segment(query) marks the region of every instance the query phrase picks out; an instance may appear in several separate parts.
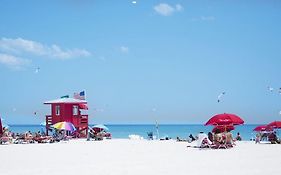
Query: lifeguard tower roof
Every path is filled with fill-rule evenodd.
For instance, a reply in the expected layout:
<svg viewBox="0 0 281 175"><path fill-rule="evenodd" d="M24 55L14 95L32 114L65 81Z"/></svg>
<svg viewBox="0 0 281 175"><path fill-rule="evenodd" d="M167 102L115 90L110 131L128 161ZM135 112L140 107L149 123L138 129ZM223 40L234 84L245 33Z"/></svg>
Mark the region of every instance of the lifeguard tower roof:
<svg viewBox="0 0 281 175"><path fill-rule="evenodd" d="M61 104L65 103L70 104L87 104L87 101L86 100L82 100L71 98L59 98L59 99L47 101L43 103L46 104Z"/></svg>

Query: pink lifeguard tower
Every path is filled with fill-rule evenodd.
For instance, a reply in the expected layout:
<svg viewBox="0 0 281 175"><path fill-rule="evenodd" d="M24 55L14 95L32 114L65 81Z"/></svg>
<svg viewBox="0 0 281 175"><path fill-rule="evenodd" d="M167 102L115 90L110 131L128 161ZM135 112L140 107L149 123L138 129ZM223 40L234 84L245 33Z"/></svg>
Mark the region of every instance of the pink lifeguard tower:
<svg viewBox="0 0 281 175"><path fill-rule="evenodd" d="M88 101L71 98L62 98L58 99L44 102L44 104L50 104L51 106L51 115L46 115L46 133L48 136L48 132L53 124L55 124L59 122L70 122L75 126L78 137L85 137L87 136L88 128L88 115L86 114L81 114L81 110L88 110L87 103L87 102Z"/></svg>

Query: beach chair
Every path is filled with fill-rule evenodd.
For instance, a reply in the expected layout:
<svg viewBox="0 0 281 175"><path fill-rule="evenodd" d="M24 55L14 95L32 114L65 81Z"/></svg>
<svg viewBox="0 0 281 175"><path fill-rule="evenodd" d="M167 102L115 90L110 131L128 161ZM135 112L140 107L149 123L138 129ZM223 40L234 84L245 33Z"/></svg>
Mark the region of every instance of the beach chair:
<svg viewBox="0 0 281 175"><path fill-rule="evenodd" d="M153 132L147 132L148 140L153 140Z"/></svg>
<svg viewBox="0 0 281 175"><path fill-rule="evenodd" d="M17 136L16 134L15 140L12 142L15 144L20 144L24 143L25 138L24 140L24 134L18 134Z"/></svg>
<svg viewBox="0 0 281 175"><path fill-rule="evenodd" d="M112 137L111 133L107 132L105 132L103 133L103 137L105 137L107 139L111 139Z"/></svg>
<svg viewBox="0 0 281 175"><path fill-rule="evenodd" d="M216 142L215 140L211 146L210 144L210 148L215 149L227 149L228 148L226 143L220 142Z"/></svg>
<svg viewBox="0 0 281 175"><path fill-rule="evenodd" d="M35 143L35 140L34 142L33 137L31 133L27 132L23 135L24 139L24 142L21 143Z"/></svg>
<svg viewBox="0 0 281 175"><path fill-rule="evenodd" d="M6 136L2 136L0 139L0 144L7 144L11 143L11 138Z"/></svg>
<svg viewBox="0 0 281 175"><path fill-rule="evenodd" d="M181 142L187 142L187 140L185 139L181 139L180 137L176 137L176 141Z"/></svg>
<svg viewBox="0 0 281 175"><path fill-rule="evenodd" d="M33 140L38 143L50 143L50 140L51 136L35 136L37 137L33 137Z"/></svg>

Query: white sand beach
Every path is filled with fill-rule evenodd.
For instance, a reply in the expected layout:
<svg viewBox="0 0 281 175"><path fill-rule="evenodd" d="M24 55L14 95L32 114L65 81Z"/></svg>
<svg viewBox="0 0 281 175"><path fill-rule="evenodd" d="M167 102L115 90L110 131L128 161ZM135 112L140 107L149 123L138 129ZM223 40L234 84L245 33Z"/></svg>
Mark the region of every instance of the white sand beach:
<svg viewBox="0 0 281 175"><path fill-rule="evenodd" d="M247 141L238 142L234 148L228 149L207 149L187 148L187 142L177 142L173 140L165 141L132 140L126 139L117 139L98 141L88 141L83 139L79 140L72 140L68 142L49 144L22 144L0 145L0 150L1 158L0 169L1 175L60 175L64 174L69 175L78 175L76 174L91 175L95 174L102 175L124 175L128 174L137 175L143 175L147 174L158 175L184 175L188 174L197 175L215 175L219 174L238 175L279 175L281 170L281 145L261 144L257 144Z"/></svg>

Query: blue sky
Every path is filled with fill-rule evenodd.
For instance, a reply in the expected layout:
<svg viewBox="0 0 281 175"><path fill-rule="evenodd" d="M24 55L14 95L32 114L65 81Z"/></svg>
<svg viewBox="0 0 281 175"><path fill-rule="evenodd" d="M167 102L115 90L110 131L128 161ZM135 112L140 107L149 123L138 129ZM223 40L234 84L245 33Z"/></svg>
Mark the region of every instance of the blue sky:
<svg viewBox="0 0 281 175"><path fill-rule="evenodd" d="M128 0L98 0L92 1L88 0L32 1L11 1L5 0L0 2L0 70L1 92L0 114L9 124L37 124L43 121L45 115L51 113L48 105L42 105L44 101L55 99L64 95L85 90L89 106L90 123L154 123L156 119L160 123L204 123L214 114L227 112L238 114L248 123L267 123L273 120L281 120L281 95L278 91L280 87L281 63L281 3L275 0L237 1L219 1L201 0L197 1L177 0L164 0L160 1L136 0L136 4ZM226 92L219 104L217 100L219 93ZM275 88L272 92L268 90L268 86ZM36 110L37 116L32 115ZM41 68L36 72L37 67Z"/></svg>

